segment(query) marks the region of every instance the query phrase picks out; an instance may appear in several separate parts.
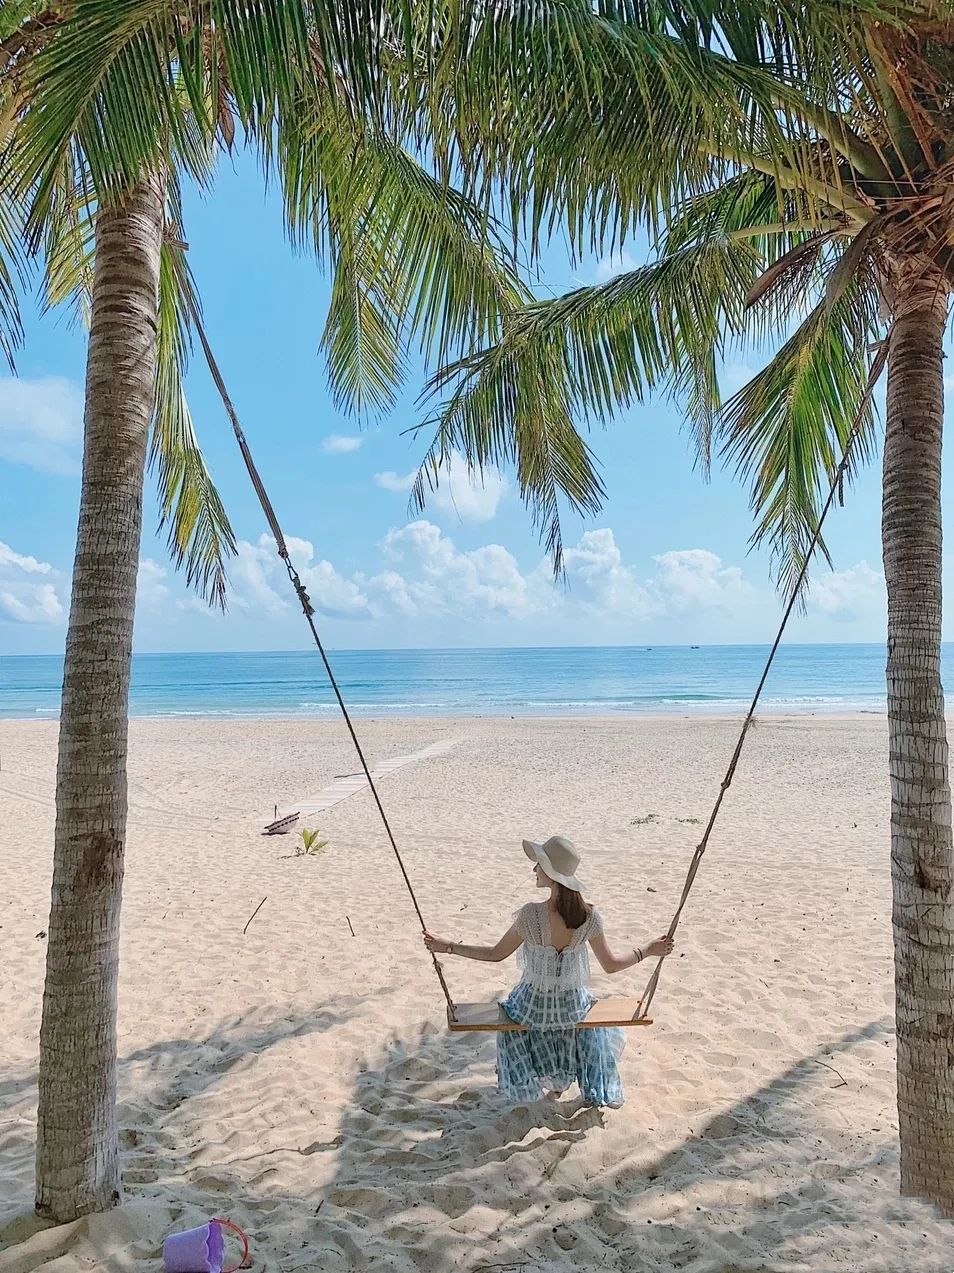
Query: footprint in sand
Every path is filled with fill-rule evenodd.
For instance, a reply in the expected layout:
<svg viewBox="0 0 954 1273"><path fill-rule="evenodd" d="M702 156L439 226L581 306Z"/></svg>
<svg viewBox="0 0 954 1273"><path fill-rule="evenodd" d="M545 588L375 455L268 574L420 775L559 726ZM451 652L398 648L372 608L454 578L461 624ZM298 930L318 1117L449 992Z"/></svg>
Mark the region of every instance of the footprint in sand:
<svg viewBox="0 0 954 1273"><path fill-rule="evenodd" d="M331 1152L343 1145L344 1141L343 1135L339 1134L329 1141L316 1141L301 1149L300 1153L305 1156L309 1156L316 1153Z"/></svg>
<svg viewBox="0 0 954 1273"><path fill-rule="evenodd" d="M561 1226L553 1230L553 1237L556 1244L561 1249L565 1251L572 1250L577 1244L579 1239L576 1234L564 1226Z"/></svg>
<svg viewBox="0 0 954 1273"><path fill-rule="evenodd" d="M407 1080L433 1082L440 1080L443 1076L443 1070L416 1057L411 1057L404 1061L397 1063L389 1068L388 1077L392 1080Z"/></svg>
<svg viewBox="0 0 954 1273"><path fill-rule="evenodd" d="M469 1211L475 1205L475 1191L467 1186L438 1185L428 1191L430 1199L439 1210L449 1217L455 1219Z"/></svg>
<svg viewBox="0 0 954 1273"><path fill-rule="evenodd" d="M217 1193L226 1193L233 1189L234 1181L210 1174L192 1178L190 1183L195 1189Z"/></svg>
<svg viewBox="0 0 954 1273"><path fill-rule="evenodd" d="M147 1185L156 1183L158 1179L158 1172L153 1168L139 1168L126 1166L123 1171L123 1179L126 1184L131 1185Z"/></svg>
<svg viewBox="0 0 954 1273"><path fill-rule="evenodd" d="M329 1201L333 1206L372 1218L379 1218L395 1210L395 1199L388 1191L364 1187L338 1187L329 1194Z"/></svg>
<svg viewBox="0 0 954 1273"><path fill-rule="evenodd" d="M732 1069L738 1065L739 1059L737 1055L718 1051L705 1053L704 1060L707 1065L724 1069Z"/></svg>
<svg viewBox="0 0 954 1273"><path fill-rule="evenodd" d="M739 1134L744 1129L744 1125L737 1119L730 1115L722 1114L712 1119L702 1132L702 1138L708 1140L716 1140L727 1139Z"/></svg>

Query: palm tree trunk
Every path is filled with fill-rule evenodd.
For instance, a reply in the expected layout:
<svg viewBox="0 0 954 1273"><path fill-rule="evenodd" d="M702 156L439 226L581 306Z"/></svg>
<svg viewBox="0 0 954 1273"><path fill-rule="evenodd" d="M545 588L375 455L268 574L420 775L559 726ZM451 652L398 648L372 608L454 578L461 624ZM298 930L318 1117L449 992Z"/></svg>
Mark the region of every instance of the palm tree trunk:
<svg viewBox="0 0 954 1273"><path fill-rule="evenodd" d="M893 924L896 971L897 1067L902 1193L930 1198L949 1215L954 1215L954 860L948 754L940 670L941 642L941 446L943 415L942 345L948 305L947 288L933 279L914 279L897 288L889 357L882 530L888 609L887 683L890 757Z"/></svg>
<svg viewBox="0 0 954 1273"><path fill-rule="evenodd" d="M87 367L83 474L59 735L54 869L40 1044L36 1201L38 1212L60 1222L117 1204L121 1195L116 1119L116 1018L119 927L127 804L127 712L147 437L155 399L157 301L164 193L161 181L147 178L135 187L121 207L100 212L97 222L95 273Z"/></svg>

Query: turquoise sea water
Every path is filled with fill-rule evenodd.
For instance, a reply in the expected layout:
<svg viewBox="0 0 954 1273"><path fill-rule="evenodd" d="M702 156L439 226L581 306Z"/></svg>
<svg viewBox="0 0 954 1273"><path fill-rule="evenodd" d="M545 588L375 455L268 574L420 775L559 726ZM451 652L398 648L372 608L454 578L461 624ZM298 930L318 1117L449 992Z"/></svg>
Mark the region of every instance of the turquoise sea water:
<svg viewBox="0 0 954 1273"><path fill-rule="evenodd" d="M768 651L762 646L660 647L365 651L341 650L330 655L347 703L362 715L566 715L679 712L737 712L747 707ZM328 716L337 710L316 652L286 652L136 655L129 712L135 716L174 717ZM794 645L781 648L764 694L762 709L829 712L885 710L883 645ZM0 658L0 717L39 719L57 716L63 661L51 655ZM944 679L949 693L954 690L954 644L944 649Z"/></svg>

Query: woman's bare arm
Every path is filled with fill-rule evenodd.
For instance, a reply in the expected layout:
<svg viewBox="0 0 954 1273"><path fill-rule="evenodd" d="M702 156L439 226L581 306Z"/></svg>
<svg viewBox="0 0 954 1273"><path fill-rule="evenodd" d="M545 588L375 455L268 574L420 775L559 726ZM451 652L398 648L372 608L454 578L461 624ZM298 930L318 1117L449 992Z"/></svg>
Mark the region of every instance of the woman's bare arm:
<svg viewBox="0 0 954 1273"><path fill-rule="evenodd" d="M609 947L604 934L600 931L589 938L589 943L601 967L609 974L615 974L627 970L646 958L666 956L672 952L674 944L672 938L666 935L639 947L634 948L630 954L621 957L613 954Z"/></svg>
<svg viewBox="0 0 954 1273"><path fill-rule="evenodd" d="M501 962L512 956L524 941L514 924L494 946L472 946L450 941L436 936L428 932L424 936L424 941L428 950L435 954L446 953L481 962Z"/></svg>

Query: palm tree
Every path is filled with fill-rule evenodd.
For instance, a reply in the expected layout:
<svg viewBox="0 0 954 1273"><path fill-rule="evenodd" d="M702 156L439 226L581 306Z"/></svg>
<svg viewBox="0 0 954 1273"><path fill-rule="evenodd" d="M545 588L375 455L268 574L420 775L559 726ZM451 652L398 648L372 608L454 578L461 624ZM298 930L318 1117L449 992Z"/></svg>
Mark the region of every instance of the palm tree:
<svg viewBox="0 0 954 1273"><path fill-rule="evenodd" d="M892 15L890 7L816 0L809 6L676 0L518 0L494 7L458 5L431 71L447 103L444 143L480 197L513 209L533 248L563 228L575 249L609 253L643 225L656 246L649 264L508 316L503 338L448 366L434 379L436 435L418 480L416 499L421 504L447 450L461 449L475 465L516 461L522 489L559 556L561 499L592 505L603 495L592 465L570 452L581 444L575 425L600 421L655 392L671 393L686 409L703 465L717 452L750 484L756 541L772 545L783 588L795 581L842 454L850 448L849 474L877 451L872 385L887 361L882 532L888 603L887 675L901 1190L932 1199L954 1216L954 859L944 706L940 677L942 350L954 277L954 114L954 10L918 0ZM764 366L735 396L723 402L717 381L720 357L746 343L771 351ZM544 481L535 460L552 457Z"/></svg>
<svg viewBox="0 0 954 1273"><path fill-rule="evenodd" d="M116 977L126 823L127 712L144 477L151 437L173 554L202 593L221 603L232 533L199 451L182 388L192 328L199 310L186 256L179 178L210 186L217 153L242 131L283 187L289 232L328 261L335 274L323 341L339 404L379 410L388 406L404 373L408 341L415 335L436 359L499 334L499 314L528 296L500 263L489 219L422 167L384 125L381 48L393 60L402 43L383 5L342 6L323 0L220 0L215 6L136 0L79 0L47 7L28 0L4 11L0 28L0 147L0 329L10 350L19 337L16 282L23 247L44 249L46 294L51 303L76 298L89 314L83 473L60 723L53 886L40 1048L36 1207L59 1222L116 1204L121 1194L116 1118Z"/></svg>

